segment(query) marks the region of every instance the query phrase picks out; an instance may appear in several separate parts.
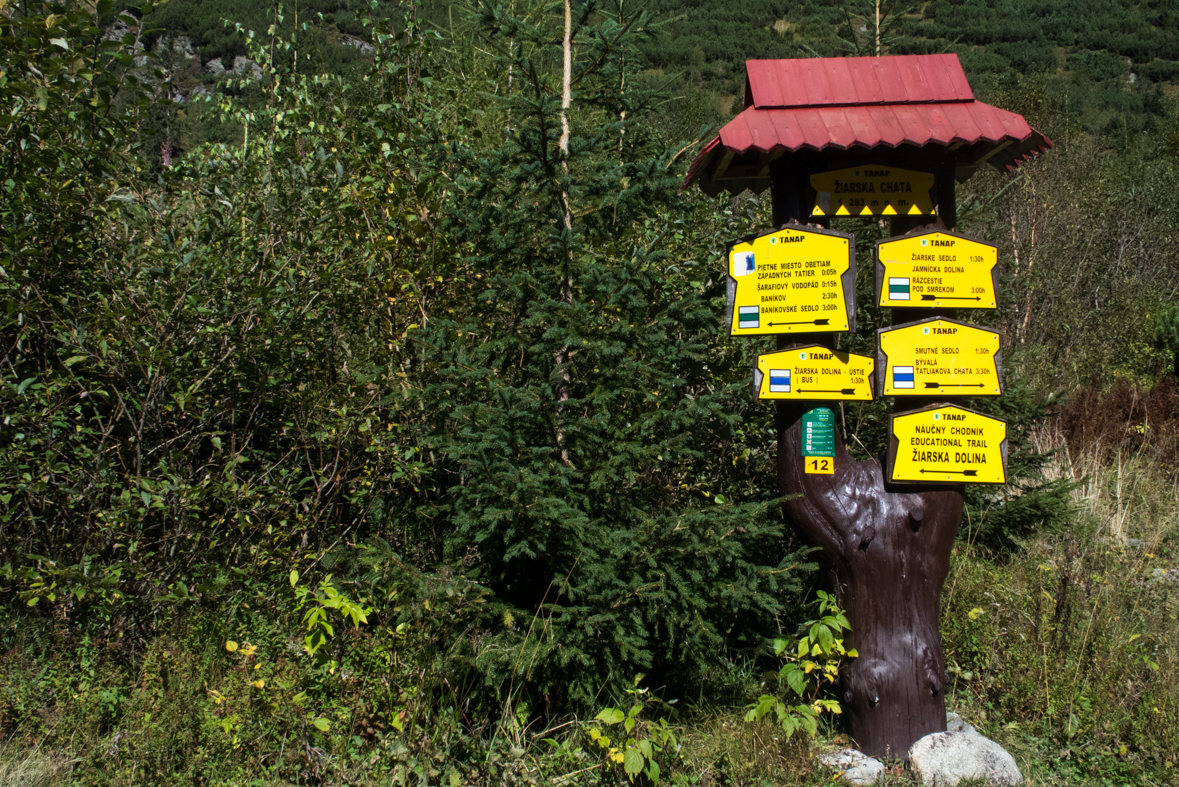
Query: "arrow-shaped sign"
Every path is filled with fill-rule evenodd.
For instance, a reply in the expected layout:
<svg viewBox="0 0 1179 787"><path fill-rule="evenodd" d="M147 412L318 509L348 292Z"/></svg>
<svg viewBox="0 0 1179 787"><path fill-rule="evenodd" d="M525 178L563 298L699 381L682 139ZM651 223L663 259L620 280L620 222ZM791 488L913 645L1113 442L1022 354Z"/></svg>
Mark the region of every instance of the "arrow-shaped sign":
<svg viewBox="0 0 1179 787"><path fill-rule="evenodd" d="M945 384L937 382L927 382L924 384L926 389L953 387L977 387L982 388L986 385L982 383L976 384Z"/></svg>
<svg viewBox="0 0 1179 787"><path fill-rule="evenodd" d="M982 297L956 296L944 296L928 294L923 294L920 299L924 301L947 300L967 300L980 301Z"/></svg>
<svg viewBox="0 0 1179 787"><path fill-rule="evenodd" d="M856 388L844 388L842 389L829 390L807 389L799 389L799 393L836 393L846 395L856 394Z"/></svg>
<svg viewBox="0 0 1179 787"><path fill-rule="evenodd" d="M769 322L769 326L788 325L808 325L812 324L817 325L829 325L829 318L824 318L822 319L816 319L812 321L784 322Z"/></svg>
<svg viewBox="0 0 1179 787"><path fill-rule="evenodd" d="M972 477L977 476L977 470L966 470L962 471L950 470L939 470L921 469L920 473L924 474L928 473L937 474L959 474Z"/></svg>

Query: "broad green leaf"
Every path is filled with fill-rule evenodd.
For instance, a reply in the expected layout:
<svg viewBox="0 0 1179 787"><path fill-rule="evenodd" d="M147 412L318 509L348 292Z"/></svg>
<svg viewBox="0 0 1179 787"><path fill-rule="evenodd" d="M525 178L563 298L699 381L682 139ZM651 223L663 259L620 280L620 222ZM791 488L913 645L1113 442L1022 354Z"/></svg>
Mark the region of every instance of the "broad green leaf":
<svg viewBox="0 0 1179 787"><path fill-rule="evenodd" d="M795 665L788 665L792 668L786 675L786 681L791 690L795 692L798 696L803 696L806 690L807 679L804 671Z"/></svg>
<svg viewBox="0 0 1179 787"><path fill-rule="evenodd" d="M833 645L834 639L832 632L827 626L821 626L819 630L819 641L825 653L830 653Z"/></svg>
<svg viewBox="0 0 1179 787"><path fill-rule="evenodd" d="M613 708L605 708L595 716L595 720L601 721L607 724L616 724L622 722L625 716L621 710Z"/></svg>
<svg viewBox="0 0 1179 787"><path fill-rule="evenodd" d="M632 778L642 772L645 764L645 759L641 753L635 748L630 748L625 752L623 763L625 772Z"/></svg>
<svg viewBox="0 0 1179 787"><path fill-rule="evenodd" d="M318 730L326 732L330 730L331 725L329 720L323 717L317 717L312 723Z"/></svg>

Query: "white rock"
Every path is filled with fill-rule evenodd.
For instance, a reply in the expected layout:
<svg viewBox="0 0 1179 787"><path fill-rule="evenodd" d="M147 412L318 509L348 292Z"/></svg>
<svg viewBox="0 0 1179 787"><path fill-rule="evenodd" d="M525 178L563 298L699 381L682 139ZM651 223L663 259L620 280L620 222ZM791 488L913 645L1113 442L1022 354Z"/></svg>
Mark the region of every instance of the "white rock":
<svg viewBox="0 0 1179 787"><path fill-rule="evenodd" d="M120 19L116 21L114 25L106 31L102 37L102 41L112 41L121 42L122 38L130 29L127 23Z"/></svg>
<svg viewBox="0 0 1179 787"><path fill-rule="evenodd" d="M876 784L885 771L884 765L876 759L870 758L855 749L848 748L836 753L832 753L820 756L819 760L822 765L835 770L842 770L841 780L856 787L869 787Z"/></svg>
<svg viewBox="0 0 1179 787"><path fill-rule="evenodd" d="M998 744L983 736L956 714L948 713L947 718L947 732L929 734L914 743L908 754L909 765L926 787L953 787L964 779L985 779L987 783L999 787L1013 787L1024 781L1013 757Z"/></svg>
<svg viewBox="0 0 1179 787"><path fill-rule="evenodd" d="M368 55L375 53L376 49L373 45L359 38L345 34L341 36L341 43L359 49L363 54Z"/></svg>
<svg viewBox="0 0 1179 787"><path fill-rule="evenodd" d="M245 76L250 79L260 79L263 74L261 67L256 63L248 58L243 56L235 56L232 71L237 74Z"/></svg>
<svg viewBox="0 0 1179 787"><path fill-rule="evenodd" d="M161 37L157 43L156 51L162 56L169 49L174 53L187 59L192 60L197 58L190 38L185 35L180 35L173 39L167 36Z"/></svg>
<svg viewBox="0 0 1179 787"><path fill-rule="evenodd" d="M958 714L951 712L947 712L947 732L965 732L977 734L977 731L969 724L963 720Z"/></svg>
<svg viewBox="0 0 1179 787"><path fill-rule="evenodd" d="M215 75L219 75L225 72L226 70L222 62L221 58L216 58L207 62L204 67L204 71Z"/></svg>

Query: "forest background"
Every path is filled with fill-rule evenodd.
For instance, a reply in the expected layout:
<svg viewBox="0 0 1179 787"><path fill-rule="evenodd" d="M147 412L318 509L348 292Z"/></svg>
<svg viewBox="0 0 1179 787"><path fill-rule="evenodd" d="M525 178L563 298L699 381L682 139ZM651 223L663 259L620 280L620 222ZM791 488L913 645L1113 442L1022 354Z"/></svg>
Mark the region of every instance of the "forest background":
<svg viewBox="0 0 1179 787"><path fill-rule="evenodd" d="M818 739L742 718L762 694L797 702L797 686L775 679L781 648L815 612L816 573L779 512L770 411L749 401L750 358L769 344L731 341L721 333L724 243L769 224L765 195L711 198L679 189L688 161L742 102L744 59L875 53L875 7L860 4L574 5L570 93L563 98L563 7L521 0L506 5L262 4L175 0L157 7L9 2L0 5L0 343L0 586L6 611L0 667L0 778L16 783L783 784L831 778L812 764L815 751L847 739L836 715L821 714ZM1003 332L1008 394L971 405L1006 416L1014 430L1011 485L972 489L942 606L951 706L1012 751L1033 783L1173 784L1179 740L1176 700L1179 365L1179 19L1171 4L935 0L915 7L884 3L879 45L886 53L957 52L979 98L1025 115L1056 147L1014 173L983 172L959 189L961 230L1000 247L1002 309L974 318ZM881 451L886 402L840 407L841 426L859 459ZM867 350L885 317L863 297L851 349ZM849 220L861 259L886 230L874 220Z"/></svg>

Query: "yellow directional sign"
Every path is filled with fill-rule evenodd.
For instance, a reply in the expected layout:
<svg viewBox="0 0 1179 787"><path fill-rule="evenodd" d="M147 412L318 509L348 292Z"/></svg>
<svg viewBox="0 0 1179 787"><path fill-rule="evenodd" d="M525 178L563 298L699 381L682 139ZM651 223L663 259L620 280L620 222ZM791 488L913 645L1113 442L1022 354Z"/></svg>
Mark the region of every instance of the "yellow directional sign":
<svg viewBox="0 0 1179 787"><path fill-rule="evenodd" d="M997 396L1001 394L1001 358L998 333L946 318L929 318L920 321L878 330L878 387L884 396Z"/></svg>
<svg viewBox="0 0 1179 787"><path fill-rule="evenodd" d="M997 305L997 247L943 231L937 231L884 240L876 243L876 280L877 302L879 306L915 308L971 308L994 309Z"/></svg>
<svg viewBox="0 0 1179 787"><path fill-rule="evenodd" d="M731 336L854 331L855 299L854 239L850 234L809 228L787 227L737 241L730 245L728 267L728 318Z"/></svg>
<svg viewBox="0 0 1179 787"><path fill-rule="evenodd" d="M873 400L873 388L875 360L871 357L830 350L818 345L808 345L757 356L754 371L755 399L778 400Z"/></svg>
<svg viewBox="0 0 1179 787"><path fill-rule="evenodd" d="M811 212L812 216L907 215L931 215L935 213L930 191L934 185L934 178L932 174L885 166L867 165L811 175L811 184L816 193L816 200Z"/></svg>
<svg viewBox="0 0 1179 787"><path fill-rule="evenodd" d="M1007 456L1007 427L1004 421L951 405L941 404L908 413L892 415L890 419L890 442L888 460L888 478L894 482L949 483L1005 483Z"/></svg>

